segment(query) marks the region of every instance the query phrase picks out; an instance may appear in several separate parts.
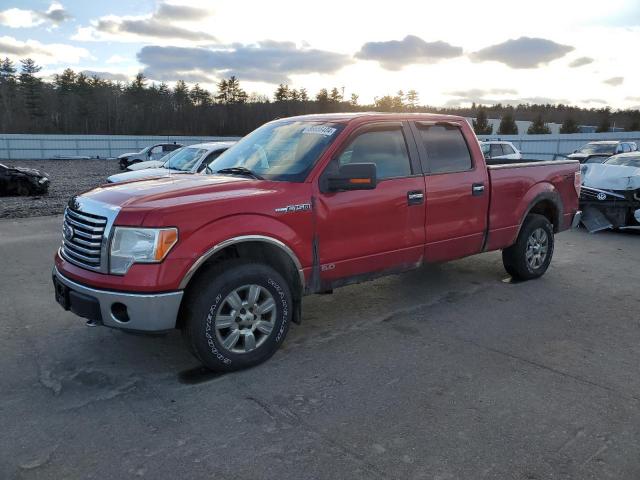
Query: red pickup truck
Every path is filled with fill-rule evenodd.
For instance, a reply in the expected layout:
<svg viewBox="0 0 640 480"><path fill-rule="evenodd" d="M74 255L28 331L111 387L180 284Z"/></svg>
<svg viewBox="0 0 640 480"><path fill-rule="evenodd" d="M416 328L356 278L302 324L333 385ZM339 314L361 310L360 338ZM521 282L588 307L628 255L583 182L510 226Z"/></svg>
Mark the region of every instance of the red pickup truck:
<svg viewBox="0 0 640 480"><path fill-rule="evenodd" d="M103 186L72 198L65 212L62 244L56 255L53 273L56 299L65 308L95 324L134 331L155 332L181 328L189 348L204 365L215 370L234 370L259 363L270 357L284 340L291 322L300 323L303 295L328 292L333 288L415 268L427 262L440 262L501 249L505 268L514 278L531 279L545 274L553 254L554 234L569 228L578 219L579 165L577 161L527 162L487 166L474 132L462 117L425 114L356 114L304 116L275 120L257 129L213 162L202 175L189 175Z"/></svg>

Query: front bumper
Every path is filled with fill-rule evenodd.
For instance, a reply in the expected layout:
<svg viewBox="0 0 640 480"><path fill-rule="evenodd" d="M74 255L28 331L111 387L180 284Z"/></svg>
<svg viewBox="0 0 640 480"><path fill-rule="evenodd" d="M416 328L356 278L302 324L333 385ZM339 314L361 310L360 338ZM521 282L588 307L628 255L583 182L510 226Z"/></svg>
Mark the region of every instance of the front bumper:
<svg viewBox="0 0 640 480"><path fill-rule="evenodd" d="M175 328L181 302L184 291L153 294L135 294L95 289L75 282L65 277L54 266L53 273L53 280L56 293L56 299L63 308L89 320L94 324L101 324L109 327L142 332L158 332L167 331Z"/></svg>

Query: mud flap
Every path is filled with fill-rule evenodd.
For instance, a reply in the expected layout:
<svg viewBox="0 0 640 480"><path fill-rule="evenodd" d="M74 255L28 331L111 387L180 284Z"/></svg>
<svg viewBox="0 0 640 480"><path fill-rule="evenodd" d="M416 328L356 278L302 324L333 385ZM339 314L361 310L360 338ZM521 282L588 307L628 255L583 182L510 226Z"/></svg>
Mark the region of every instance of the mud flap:
<svg viewBox="0 0 640 480"><path fill-rule="evenodd" d="M585 227L590 233L594 233L603 230L608 229L613 227L613 225L601 211L593 207L588 207L583 211L582 220L581 218L582 223Z"/></svg>

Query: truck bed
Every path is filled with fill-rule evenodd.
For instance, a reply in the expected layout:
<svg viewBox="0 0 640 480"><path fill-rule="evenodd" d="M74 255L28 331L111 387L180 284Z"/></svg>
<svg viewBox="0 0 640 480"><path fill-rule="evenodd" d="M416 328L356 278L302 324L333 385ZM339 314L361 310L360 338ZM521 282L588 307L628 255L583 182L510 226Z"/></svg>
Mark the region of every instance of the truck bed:
<svg viewBox="0 0 640 480"><path fill-rule="evenodd" d="M563 207L553 228L557 233L570 227L573 212L577 209L577 197L575 189L575 175L580 169L579 162L574 160L520 160L515 163L501 163L487 166L490 184L489 230L485 247L486 251L504 248L513 244L524 216L528 213L525 209L538 198L556 198Z"/></svg>

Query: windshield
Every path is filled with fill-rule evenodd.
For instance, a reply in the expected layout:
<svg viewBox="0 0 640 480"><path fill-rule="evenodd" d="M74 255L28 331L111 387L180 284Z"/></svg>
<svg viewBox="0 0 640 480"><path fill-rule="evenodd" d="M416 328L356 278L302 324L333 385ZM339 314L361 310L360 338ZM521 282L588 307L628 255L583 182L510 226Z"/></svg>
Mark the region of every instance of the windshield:
<svg viewBox="0 0 640 480"><path fill-rule="evenodd" d="M614 156L608 159L605 163L608 165L615 165L633 167L640 168L640 155L635 156Z"/></svg>
<svg viewBox="0 0 640 480"><path fill-rule="evenodd" d="M581 153L590 155L595 154L611 154L615 153L616 145L614 144L588 144L581 147L576 153Z"/></svg>
<svg viewBox="0 0 640 480"><path fill-rule="evenodd" d="M490 144L488 144L482 143L481 145L482 153L484 154L488 154L490 151Z"/></svg>
<svg viewBox="0 0 640 480"><path fill-rule="evenodd" d="M215 172L225 169L237 167L243 167L266 179L280 181L302 182L325 149L337 136L343 127L341 124L305 121L279 121L262 126L241 140L235 145L224 153L210 166Z"/></svg>
<svg viewBox="0 0 640 480"><path fill-rule="evenodd" d="M168 161L164 164L164 168L183 171L191 171L194 167L207 152L207 150L198 148L186 147L175 151Z"/></svg>

